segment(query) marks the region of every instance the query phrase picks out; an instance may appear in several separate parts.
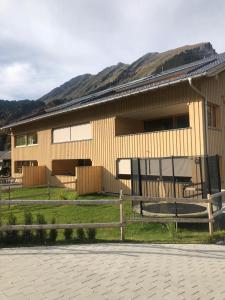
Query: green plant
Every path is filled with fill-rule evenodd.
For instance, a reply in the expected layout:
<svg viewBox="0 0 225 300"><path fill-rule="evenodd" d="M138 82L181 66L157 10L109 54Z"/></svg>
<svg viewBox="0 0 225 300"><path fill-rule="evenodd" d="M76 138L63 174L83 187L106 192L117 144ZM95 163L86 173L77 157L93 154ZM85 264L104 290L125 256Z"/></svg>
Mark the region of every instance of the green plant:
<svg viewBox="0 0 225 300"><path fill-rule="evenodd" d="M68 228L64 229L64 237L66 241L70 241L72 238L73 231L72 228Z"/></svg>
<svg viewBox="0 0 225 300"><path fill-rule="evenodd" d="M67 196L66 192L64 190L60 193L59 198L60 196L60 200L67 200L68 199Z"/></svg>
<svg viewBox="0 0 225 300"><path fill-rule="evenodd" d="M41 243L45 243L47 235L47 233L46 229L37 229L36 231L36 235L37 241ZM38 213L36 216L36 218L37 224L42 225L43 225L47 223L44 216L42 214Z"/></svg>
<svg viewBox="0 0 225 300"><path fill-rule="evenodd" d="M57 238L58 234L58 233L57 229L51 229L49 233L49 239L51 242L55 242ZM51 224L55 224L56 222L56 220L54 216L51 221Z"/></svg>
<svg viewBox="0 0 225 300"><path fill-rule="evenodd" d="M22 236L22 238L23 242L28 243L33 241L33 237L32 230L24 230ZM31 213L32 212L26 211L25 210L24 217L24 224L27 225L32 225L33 223L33 217Z"/></svg>
<svg viewBox="0 0 225 300"><path fill-rule="evenodd" d="M77 239L80 241L84 241L85 239L85 234L83 228L78 228L77 231Z"/></svg>
<svg viewBox="0 0 225 300"><path fill-rule="evenodd" d="M3 244L3 233L4 232L0 231L0 245ZM0 218L0 228L2 225L1 219Z"/></svg>
<svg viewBox="0 0 225 300"><path fill-rule="evenodd" d="M93 241L96 239L96 229L94 228L88 228L87 231L86 230L88 240Z"/></svg>
<svg viewBox="0 0 225 300"><path fill-rule="evenodd" d="M18 231L14 230L10 231L6 231L5 235L5 239L7 244L14 244L18 243L19 239ZM11 212L10 213L8 216L8 220L7 224L10 225L16 225L17 219L15 215Z"/></svg>
<svg viewBox="0 0 225 300"><path fill-rule="evenodd" d="M176 237L177 232L175 223L167 223L166 226L166 228L170 235L170 237L174 240Z"/></svg>

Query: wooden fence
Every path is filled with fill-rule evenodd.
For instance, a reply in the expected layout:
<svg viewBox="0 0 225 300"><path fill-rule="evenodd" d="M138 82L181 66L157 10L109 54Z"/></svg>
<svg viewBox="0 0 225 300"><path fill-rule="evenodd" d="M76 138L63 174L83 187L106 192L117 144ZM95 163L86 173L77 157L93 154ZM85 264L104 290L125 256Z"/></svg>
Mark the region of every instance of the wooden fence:
<svg viewBox="0 0 225 300"><path fill-rule="evenodd" d="M77 193L80 195L95 193L101 192L102 190L102 180L103 168L100 166L89 166L91 167L85 166L87 167L76 167L76 174L75 172L77 179Z"/></svg>
<svg viewBox="0 0 225 300"><path fill-rule="evenodd" d="M223 208L213 213L212 204L217 197L221 197L225 195L225 191L212 195L208 195L208 199L163 198L153 197L129 196L124 196L121 191L119 199L99 200L0 200L0 225L1 223L1 206L8 205L50 205L54 206L63 205L103 205L108 204L115 205L119 205L120 211L120 222L102 223L94 223L72 224L64 224L22 225L3 225L0 227L0 231L13 231L41 229L55 229L78 228L120 228L120 238L122 242L125 238L125 228L127 224L134 223L140 221L146 223L209 223L209 234L213 236L213 225L215 217L224 211ZM124 213L124 203L128 201L155 203L181 203L200 204L207 205L208 213L208 218L172 217L147 217L138 219L127 219Z"/></svg>
<svg viewBox="0 0 225 300"><path fill-rule="evenodd" d="M23 186L25 187L34 186L43 185L47 184L47 168L44 166L30 166L28 167L24 166L23 168L22 166Z"/></svg>

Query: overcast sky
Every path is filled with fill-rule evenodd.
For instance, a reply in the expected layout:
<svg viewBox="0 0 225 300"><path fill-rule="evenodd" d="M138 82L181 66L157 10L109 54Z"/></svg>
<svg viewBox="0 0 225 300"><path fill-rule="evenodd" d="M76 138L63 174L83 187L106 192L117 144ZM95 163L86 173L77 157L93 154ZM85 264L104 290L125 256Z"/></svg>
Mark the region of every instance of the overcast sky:
<svg viewBox="0 0 225 300"><path fill-rule="evenodd" d="M208 41L212 43L217 52L225 52L225 40L224 36L225 20L225 0L219 0L98 0L0 0L0 99L37 99L55 87L77 75L85 73L96 73L107 66L122 62L129 63L148 52L161 52L184 45Z"/></svg>

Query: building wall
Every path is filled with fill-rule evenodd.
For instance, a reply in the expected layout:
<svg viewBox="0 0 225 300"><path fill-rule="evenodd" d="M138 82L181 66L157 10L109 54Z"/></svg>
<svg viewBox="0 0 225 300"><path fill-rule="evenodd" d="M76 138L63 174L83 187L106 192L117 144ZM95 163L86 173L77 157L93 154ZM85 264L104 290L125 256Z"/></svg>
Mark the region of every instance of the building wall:
<svg viewBox="0 0 225 300"><path fill-rule="evenodd" d="M203 102L195 92L186 84L181 84L177 86L165 88L161 90L127 98L120 99L107 104L103 104L64 115L55 117L18 127L14 129L13 134L23 133L36 130L38 131L38 145L36 146L14 148L14 139L12 135L12 161L19 160L38 160L39 165L45 165L49 171L49 177L51 178L52 159L92 159L92 166L103 166L103 190L107 192L113 192L118 193L121 187L125 193L130 193L130 180L116 180L116 159L128 157L143 157L182 156L187 155L191 156L204 154L203 129ZM166 110L170 107L182 103L188 106L190 121L190 128L148 133L143 133L119 136L115 136L115 123L116 117L120 117L124 112L152 111L158 108L162 108ZM52 144L51 138L52 132L52 128L62 126L77 124L78 123L91 121L93 133L93 139L86 141L80 141L56 144Z"/></svg>
<svg viewBox="0 0 225 300"><path fill-rule="evenodd" d="M199 85L204 95L206 95L207 101L218 106L218 112L217 116L219 119L219 124L218 128L208 128L209 148L209 154L216 155L217 153L220 157L221 176L222 180L222 184L225 189L225 181L224 183L225 177L225 120L225 71L216 76L201 81Z"/></svg>

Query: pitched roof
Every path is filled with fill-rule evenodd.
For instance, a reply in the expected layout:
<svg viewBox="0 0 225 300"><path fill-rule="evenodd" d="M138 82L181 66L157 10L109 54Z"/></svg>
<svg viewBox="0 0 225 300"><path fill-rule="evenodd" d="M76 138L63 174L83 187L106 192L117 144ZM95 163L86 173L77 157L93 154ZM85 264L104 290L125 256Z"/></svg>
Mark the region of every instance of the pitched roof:
<svg viewBox="0 0 225 300"><path fill-rule="evenodd" d="M53 116L63 114L90 106L108 102L118 99L152 90L186 81L190 78L197 78L207 76L209 76L221 68L225 68L225 53L218 54L175 68L165 71L155 75L151 75L131 82L106 89L102 91L72 100L71 101L53 108L46 109L44 114L27 118L3 127L2 129L5 129L28 123Z"/></svg>

